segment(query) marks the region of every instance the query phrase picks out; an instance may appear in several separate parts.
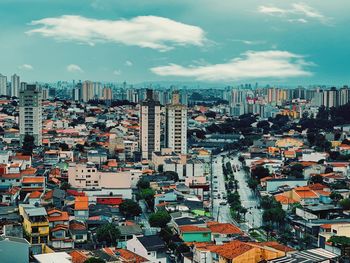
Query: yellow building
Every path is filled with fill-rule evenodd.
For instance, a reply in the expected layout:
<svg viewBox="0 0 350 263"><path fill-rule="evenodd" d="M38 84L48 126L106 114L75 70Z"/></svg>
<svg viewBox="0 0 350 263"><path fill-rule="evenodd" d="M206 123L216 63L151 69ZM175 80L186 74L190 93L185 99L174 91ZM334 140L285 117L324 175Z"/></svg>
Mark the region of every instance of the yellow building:
<svg viewBox="0 0 350 263"><path fill-rule="evenodd" d="M28 237L28 241L32 244L40 244L40 243L44 244L48 242L49 232L49 223L46 210L42 207L37 207L30 205L20 205L19 211L21 216L23 217L23 227L25 232Z"/></svg>

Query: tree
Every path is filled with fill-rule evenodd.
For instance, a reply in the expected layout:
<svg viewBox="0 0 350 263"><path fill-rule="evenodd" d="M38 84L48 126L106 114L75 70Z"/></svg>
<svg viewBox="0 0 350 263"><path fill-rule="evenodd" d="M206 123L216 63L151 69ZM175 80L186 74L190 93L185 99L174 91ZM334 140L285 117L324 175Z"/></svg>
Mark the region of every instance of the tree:
<svg viewBox="0 0 350 263"><path fill-rule="evenodd" d="M35 149L35 145L34 140L35 142L34 136L27 134L24 136L22 148L22 153L25 155L32 155L33 151L34 147Z"/></svg>
<svg viewBox="0 0 350 263"><path fill-rule="evenodd" d="M67 182L62 182L60 188L61 190L65 190L66 191L68 189L70 189L71 185Z"/></svg>
<svg viewBox="0 0 350 263"><path fill-rule="evenodd" d="M150 207L153 207L154 202L154 198L155 192L154 190L150 188L145 188L147 189L141 189L140 191L140 195L141 199L144 199Z"/></svg>
<svg viewBox="0 0 350 263"><path fill-rule="evenodd" d="M69 147L68 144L64 143L60 143L59 145L59 149L60 147L62 151L69 151Z"/></svg>
<svg viewBox="0 0 350 263"><path fill-rule="evenodd" d="M260 165L258 166L257 166L252 170L251 175L254 179L255 178L259 180L261 179L269 176L269 170L266 168Z"/></svg>
<svg viewBox="0 0 350 263"><path fill-rule="evenodd" d="M163 211L158 211L155 213L151 214L149 218L149 222L152 227L158 227L163 228L167 226L167 223L169 223L171 219L171 216L167 213L169 212Z"/></svg>
<svg viewBox="0 0 350 263"><path fill-rule="evenodd" d="M95 257L90 257L90 258L84 261L84 263L104 263L106 262L102 259Z"/></svg>
<svg viewBox="0 0 350 263"><path fill-rule="evenodd" d="M111 223L107 223L97 228L96 233L97 240L100 242L104 242L109 246L113 245L117 245L117 240L120 236L120 232L118 228L113 224Z"/></svg>
<svg viewBox="0 0 350 263"><path fill-rule="evenodd" d="M323 178L322 176L317 174L317 175L312 176L311 175L310 182L314 184L319 183L323 184L321 183L323 183Z"/></svg>
<svg viewBox="0 0 350 263"><path fill-rule="evenodd" d="M298 163L294 164L290 167L290 170L289 175L294 177L297 178L303 178L303 172L304 168L303 165L302 165Z"/></svg>
<svg viewBox="0 0 350 263"><path fill-rule="evenodd" d="M341 255L344 255L345 253L345 248L346 248L350 247L350 238L346 236L338 236L334 235L336 236L331 236L329 240L327 241L332 243L341 247Z"/></svg>
<svg viewBox="0 0 350 263"><path fill-rule="evenodd" d="M350 210L350 199L348 198L346 198L340 201L340 205L343 209L348 210Z"/></svg>
<svg viewBox="0 0 350 263"><path fill-rule="evenodd" d="M339 193L334 191L333 190L329 196L336 205L341 199L343 199L343 196Z"/></svg>
<svg viewBox="0 0 350 263"><path fill-rule="evenodd" d="M242 164L245 160L245 159L241 154L238 158L238 159Z"/></svg>
<svg viewBox="0 0 350 263"><path fill-rule="evenodd" d="M176 182L180 181L179 180L179 177L177 172L171 171L165 171L164 174L166 176L171 180L175 181Z"/></svg>
<svg viewBox="0 0 350 263"><path fill-rule="evenodd" d="M256 190L258 185L259 185L259 183L256 179L252 178L249 178L249 179L247 183L249 188L250 188L254 191Z"/></svg>
<svg viewBox="0 0 350 263"><path fill-rule="evenodd" d="M135 216L139 216L142 212L142 210L138 203L130 199L126 199L120 204L119 208L120 212L124 214L126 217Z"/></svg>
<svg viewBox="0 0 350 263"><path fill-rule="evenodd" d="M138 189L145 189L150 188L150 182L144 178L141 177L138 182L137 185Z"/></svg>

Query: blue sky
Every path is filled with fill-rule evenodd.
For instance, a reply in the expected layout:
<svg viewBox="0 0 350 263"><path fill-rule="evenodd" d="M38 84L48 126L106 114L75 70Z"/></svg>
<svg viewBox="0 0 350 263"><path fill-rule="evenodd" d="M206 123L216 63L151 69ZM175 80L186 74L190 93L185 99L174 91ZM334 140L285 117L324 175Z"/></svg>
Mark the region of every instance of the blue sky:
<svg viewBox="0 0 350 263"><path fill-rule="evenodd" d="M48 81L80 79L136 83L146 81L188 81L235 84L251 82L294 85L299 84L319 84L340 85L349 83L350 74L350 36L348 27L350 18L347 13L350 8L350 1L346 0L263 1L255 0L216 1L210 0L70 0L0 0L0 73L10 75L17 72L26 81Z"/></svg>

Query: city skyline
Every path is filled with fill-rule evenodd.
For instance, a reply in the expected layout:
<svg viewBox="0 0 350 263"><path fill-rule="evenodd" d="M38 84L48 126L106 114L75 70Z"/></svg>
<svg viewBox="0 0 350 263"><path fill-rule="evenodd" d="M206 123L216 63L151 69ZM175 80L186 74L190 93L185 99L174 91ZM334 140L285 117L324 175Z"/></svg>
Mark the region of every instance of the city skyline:
<svg viewBox="0 0 350 263"><path fill-rule="evenodd" d="M145 81L154 82L178 82L218 83L236 85L243 83L279 84L292 85L320 84L339 85L348 84L347 73L350 69L345 58L349 53L347 27L346 6L350 7L350 3L342 0L330 2L310 1L286 1L282 3L278 1L236 1L236 3L222 2L220 6L210 1L203 1L200 7L193 1L180 1L163 3L159 1L145 2L135 0L127 3L112 0L102 1L53 1L30 0L32 1L1 1L0 15L4 18L0 21L1 37L0 47L8 52L3 52L0 73L9 77L15 73L21 76L21 80L33 81L86 80L138 83Z"/></svg>

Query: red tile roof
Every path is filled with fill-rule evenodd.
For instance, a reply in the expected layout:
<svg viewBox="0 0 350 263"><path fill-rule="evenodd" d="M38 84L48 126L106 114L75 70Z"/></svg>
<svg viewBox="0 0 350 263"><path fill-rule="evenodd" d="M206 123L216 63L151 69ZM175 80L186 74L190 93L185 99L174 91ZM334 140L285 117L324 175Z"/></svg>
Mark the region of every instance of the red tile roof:
<svg viewBox="0 0 350 263"><path fill-rule="evenodd" d="M210 222L208 222L207 225L209 229L210 229L212 233L229 234L236 234L240 235L244 233L241 230L241 229L234 225L229 223Z"/></svg>

